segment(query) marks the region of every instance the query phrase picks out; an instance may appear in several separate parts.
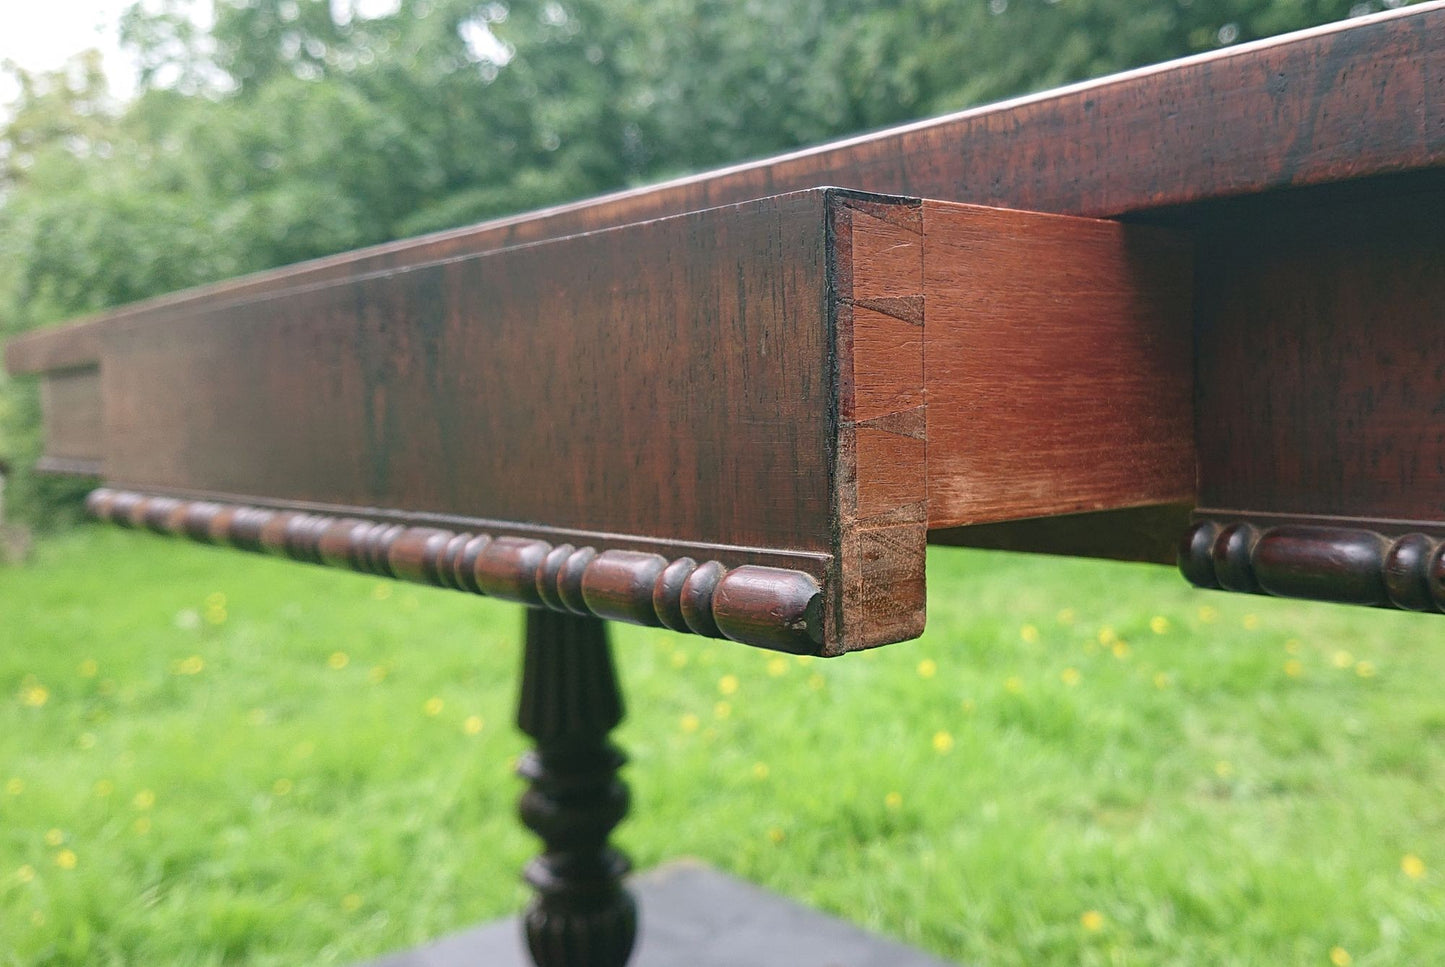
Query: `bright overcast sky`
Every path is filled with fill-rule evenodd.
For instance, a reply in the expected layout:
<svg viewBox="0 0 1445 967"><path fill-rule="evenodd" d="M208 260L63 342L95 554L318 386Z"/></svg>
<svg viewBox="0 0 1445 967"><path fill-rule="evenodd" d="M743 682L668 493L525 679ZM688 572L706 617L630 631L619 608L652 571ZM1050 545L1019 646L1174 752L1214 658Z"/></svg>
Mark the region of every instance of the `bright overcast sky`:
<svg viewBox="0 0 1445 967"><path fill-rule="evenodd" d="M0 60L11 60L30 71L54 69L75 53L91 47L101 50L113 92L123 97L133 89L133 66L118 47L118 19L132 0L43 0L37 3L26 0L0 0ZM0 80L0 102L9 103L17 93L12 83Z"/></svg>
<svg viewBox="0 0 1445 967"><path fill-rule="evenodd" d="M71 56L88 48L100 49L113 94L122 99L129 97L134 87L134 63L119 47L119 18L132 0L0 0L0 61L11 60L30 71L52 70L60 66ZM398 0L332 0L333 12L341 22L353 14L365 17L380 16L395 12ZM211 0L191 0L190 5L197 20L210 21ZM0 76L0 105L8 105L18 93L13 83Z"/></svg>

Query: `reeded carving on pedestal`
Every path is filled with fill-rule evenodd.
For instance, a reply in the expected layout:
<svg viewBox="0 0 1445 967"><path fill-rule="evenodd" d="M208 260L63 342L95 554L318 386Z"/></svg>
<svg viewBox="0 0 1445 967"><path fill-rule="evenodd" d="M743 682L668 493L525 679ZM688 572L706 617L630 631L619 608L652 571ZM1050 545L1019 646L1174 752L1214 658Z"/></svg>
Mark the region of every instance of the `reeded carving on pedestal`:
<svg viewBox="0 0 1445 967"><path fill-rule="evenodd" d="M536 609L528 612L518 725L537 745L520 759L517 772L531 784L520 800L519 811L524 823L542 839L546 852L528 864L523 877L537 891L523 918L528 946L538 967L622 967L630 955L637 931L636 903L621 883L630 866L625 856L608 844L608 836L629 810L629 793L617 772L627 758L606 736L623 717L623 706L611 659L605 624L599 619Z"/></svg>

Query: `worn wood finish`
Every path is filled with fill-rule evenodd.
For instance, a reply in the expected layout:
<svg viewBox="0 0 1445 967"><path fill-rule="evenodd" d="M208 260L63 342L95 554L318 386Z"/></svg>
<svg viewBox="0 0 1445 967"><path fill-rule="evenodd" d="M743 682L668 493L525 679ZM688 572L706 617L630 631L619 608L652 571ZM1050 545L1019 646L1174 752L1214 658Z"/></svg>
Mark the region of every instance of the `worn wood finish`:
<svg viewBox="0 0 1445 967"><path fill-rule="evenodd" d="M1167 206L1437 167L1445 162L1445 42L1445 3L1432 3L1250 44L654 186L343 254L156 299L108 315L123 318L215 302L470 254L828 184L846 185L865 190L1056 213L1110 217ZM93 333L85 325L17 340L7 351L12 370L41 372L95 361Z"/></svg>
<svg viewBox="0 0 1445 967"><path fill-rule="evenodd" d="M623 854L607 844L610 832L627 814L630 793L616 773L627 759L607 735L623 718L623 704L611 657L606 625L597 619L544 611L528 611L517 722L520 729L536 741L536 747L519 758L517 772L531 784L520 800L519 811L524 823L543 840L546 852L528 865L523 876L537 893L523 914L524 933L537 967L622 967L630 957L637 931L637 905L620 881L631 865Z"/></svg>
<svg viewBox="0 0 1445 967"><path fill-rule="evenodd" d="M928 519L932 528L1190 500L1195 492L1190 319L1192 255L1185 236L1142 226L925 201L925 300L928 407Z"/></svg>
<svg viewBox="0 0 1445 967"><path fill-rule="evenodd" d="M527 537L451 531L434 527L409 527L382 520L332 516L144 494L101 488L87 496L87 511L98 520L199 541L483 595L565 613L657 626L797 653L814 653L819 647L824 619L819 583L807 573L748 564L730 569L716 561L697 562L688 556L670 561L656 554L552 544Z"/></svg>

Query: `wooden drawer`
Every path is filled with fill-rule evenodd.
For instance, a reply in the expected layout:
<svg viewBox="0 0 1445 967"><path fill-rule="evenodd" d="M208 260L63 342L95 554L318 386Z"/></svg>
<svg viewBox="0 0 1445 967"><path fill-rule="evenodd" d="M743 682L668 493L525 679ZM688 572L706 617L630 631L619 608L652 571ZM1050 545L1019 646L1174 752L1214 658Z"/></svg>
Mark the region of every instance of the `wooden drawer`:
<svg viewBox="0 0 1445 967"><path fill-rule="evenodd" d="M924 625L924 549L930 528L1189 500L1194 490L1190 332L1191 250L1176 234L1116 223L823 188L458 258L134 312L81 330L41 334L12 346L11 365L46 372L50 456L94 459L108 485L135 493L497 535L645 558L617 581L658 581L654 562L687 559L806 575L808 605L778 633L735 632L773 647L834 653L917 636Z"/></svg>

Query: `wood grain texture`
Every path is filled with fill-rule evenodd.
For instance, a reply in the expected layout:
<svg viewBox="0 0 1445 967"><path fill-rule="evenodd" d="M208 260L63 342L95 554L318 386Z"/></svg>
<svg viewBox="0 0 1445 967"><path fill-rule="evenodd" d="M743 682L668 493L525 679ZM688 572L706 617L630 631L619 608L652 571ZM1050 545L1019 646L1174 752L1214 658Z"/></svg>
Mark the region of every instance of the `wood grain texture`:
<svg viewBox="0 0 1445 967"><path fill-rule="evenodd" d="M913 638L923 632L926 601L927 466L924 355L925 310L923 283L924 248L922 207L918 202L888 203L838 195L831 220L838 418L834 479L838 534L839 620L847 626L870 629L864 645Z"/></svg>
<svg viewBox="0 0 1445 967"><path fill-rule="evenodd" d="M1159 229L1105 221L924 201L928 474L928 521L933 528L1191 500L1194 492L1193 382L1190 334L1192 259L1187 237Z"/></svg>
<svg viewBox="0 0 1445 967"><path fill-rule="evenodd" d="M1445 4L1431 3L1229 49L654 186L334 256L160 298L109 314L112 318L165 317L169 311L350 277L829 184L841 184L872 191L1065 214L1114 216L1168 206L1441 166L1445 159ZM11 371L40 371L95 361L93 331L83 325L15 341L6 352Z"/></svg>
<svg viewBox="0 0 1445 967"><path fill-rule="evenodd" d="M87 512L97 520L295 560L473 593L565 613L658 626L790 652L812 654L819 651L825 625L821 590L815 578L802 572L751 565L729 568L716 561L668 560L655 554L559 545L524 537L451 531L433 527L407 527L383 521L329 516L99 488L87 496Z"/></svg>
<svg viewBox="0 0 1445 967"><path fill-rule="evenodd" d="M1306 193L1220 207L1198 215L1199 275L1197 334L1199 384L1197 406L1201 513L1224 519L1247 513L1445 523L1445 328L1440 325L1445 283L1445 175L1366 195Z"/></svg>
<svg viewBox="0 0 1445 967"><path fill-rule="evenodd" d="M819 613L800 606L765 621L785 630L773 646L796 651L794 628L806 628L815 648L834 653L913 637L922 628L926 521L923 411L922 252L918 202L823 189L198 309L193 316L118 320L101 335L106 480L127 491L370 518L378 507L431 518L494 521L502 534L548 529L515 553L597 534L611 557L590 569L582 590L592 614L661 623L621 581L660 579L613 568L625 553L665 563L701 549L734 570L777 556L796 558L830 603ZM711 611L718 629L764 643L748 607ZM483 590L516 599L517 588ZM506 568L502 580L538 564Z"/></svg>

